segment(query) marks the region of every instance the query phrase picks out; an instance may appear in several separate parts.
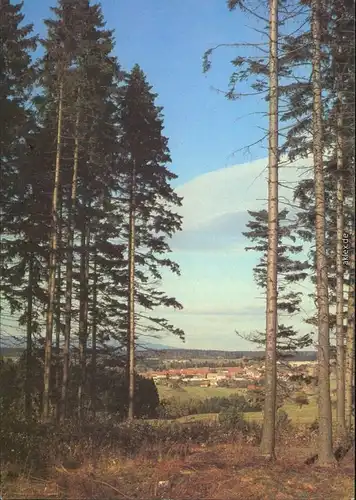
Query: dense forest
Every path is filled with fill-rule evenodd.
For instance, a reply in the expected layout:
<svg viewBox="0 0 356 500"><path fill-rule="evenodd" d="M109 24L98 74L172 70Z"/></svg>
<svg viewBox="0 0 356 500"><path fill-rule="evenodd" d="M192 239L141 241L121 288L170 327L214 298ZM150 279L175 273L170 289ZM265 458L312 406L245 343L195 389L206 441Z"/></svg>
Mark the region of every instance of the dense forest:
<svg viewBox="0 0 356 500"><path fill-rule="evenodd" d="M161 286L161 274L163 267L179 274L179 268L169 257L169 237L181 228L181 217L175 212L181 201L169 183L177 176L169 170L170 156L167 139L163 134L163 111L155 102L157 97L140 67L136 65L129 71L124 70L113 53L114 35L105 28L101 7L85 0L74 3L62 0L52 9L53 17L44 21L48 35L42 40L33 31L32 26L23 24L22 5L1 1L1 31L4 42L1 59L2 85L1 193L4 210L1 215L2 237L1 281L2 319L18 315L20 326L26 328L27 344L23 361L26 365L26 412L31 416L32 398L31 375L39 355L43 360L42 416L49 419L55 406L59 418L65 419L73 356L80 367L77 391L79 413L90 403L95 413L98 353L102 365L106 357L115 358L119 365L128 367L130 391L130 413L133 409L135 340L146 331L156 335L163 330L182 337L184 333L153 312L157 306L182 307L176 299L165 294ZM42 57L31 57L35 48L41 49Z"/></svg>

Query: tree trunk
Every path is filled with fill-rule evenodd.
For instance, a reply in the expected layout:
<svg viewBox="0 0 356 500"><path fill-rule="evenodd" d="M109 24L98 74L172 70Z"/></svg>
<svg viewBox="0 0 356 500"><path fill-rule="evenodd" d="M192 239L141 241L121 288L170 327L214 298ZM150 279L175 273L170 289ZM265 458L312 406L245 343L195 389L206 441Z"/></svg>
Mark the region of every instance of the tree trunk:
<svg viewBox="0 0 356 500"><path fill-rule="evenodd" d="M82 230L81 241L80 274L80 301L79 334L79 356L80 376L80 380L78 388L78 413L79 421L82 422L84 418L84 398L87 375L86 365L87 359L88 317L88 274L89 269L88 264L89 228L88 226L88 222L86 221Z"/></svg>
<svg viewBox="0 0 356 500"><path fill-rule="evenodd" d="M94 250L93 289L93 295L92 318L92 356L91 363L92 367L91 394L91 405L93 418L97 417L96 416L96 401L97 397L96 390L96 374L97 352L97 251L95 246Z"/></svg>
<svg viewBox="0 0 356 500"><path fill-rule="evenodd" d="M55 412L56 420L58 423L60 416L60 372L61 368L60 357L60 344L61 322L61 255L58 256L57 269L56 296L55 303L56 307L55 318L56 344L55 343L56 375L56 389ZM60 201L60 215L58 223L58 237L59 241L58 248L60 252L61 241L62 237L62 198Z"/></svg>
<svg viewBox="0 0 356 500"><path fill-rule="evenodd" d="M68 213L67 236L66 268L65 317L64 337L63 360L63 374L61 400L61 421L63 422L67 415L68 383L69 379L70 359L71 313L72 315L72 285L73 263L74 229L74 216L76 201L78 171L79 155L79 132L80 114L78 109L76 114L74 147L73 168L72 175L71 196ZM80 92L78 91L78 104L79 100Z"/></svg>
<svg viewBox="0 0 356 500"><path fill-rule="evenodd" d="M45 422L49 420L50 416L50 410L49 406L50 400L50 383L51 373L52 351L53 324L54 308L54 301L56 285L56 265L57 243L58 218L57 211L60 173L61 153L62 118L63 114L63 82L61 82L59 89L58 116L57 131L57 141L54 185L52 199L52 222L50 246L49 272L48 289L48 305L46 319L45 357L44 364L44 379L43 400L42 417Z"/></svg>
<svg viewBox="0 0 356 500"><path fill-rule="evenodd" d="M348 310L347 336L346 339L346 362L345 385L345 414L346 426L348 434L351 435L352 427L352 416L354 401L355 386L354 383L354 374L355 362L354 358L355 352L355 229L353 226L351 230L350 240L349 257L350 255L349 270Z"/></svg>
<svg viewBox="0 0 356 500"><path fill-rule="evenodd" d="M336 358L337 405L336 409L337 419L337 436L339 443L343 442L346 434L345 421L345 363L344 340L344 266L343 262L344 218L344 182L342 172L344 167L343 156L343 133L342 129L343 125L342 112L342 100L339 94L338 105L337 132L337 168L338 172L337 183L337 200L336 215L337 219L336 252L336 343L337 347Z"/></svg>
<svg viewBox="0 0 356 500"><path fill-rule="evenodd" d="M316 256L316 286L318 313L318 386L319 390L318 397L319 427L318 459L319 465L324 466L329 465L335 462L332 445L332 418L329 375L330 369L329 313L328 292L328 278L325 237L325 195L323 161L322 99L321 97L322 89L320 73L321 63L321 0L312 0L312 26L313 48L312 73L313 99L313 146L314 168L315 210Z"/></svg>
<svg viewBox="0 0 356 500"><path fill-rule="evenodd" d="M33 303L33 278L34 256L31 251L29 258L28 282L27 303L27 309L26 354L26 374L25 397L25 412L26 420L29 421L32 416L32 357L33 353L32 336L32 325Z"/></svg>
<svg viewBox="0 0 356 500"><path fill-rule="evenodd" d="M129 387L128 416L128 420L133 420L135 413L134 405L135 387L135 200L136 178L136 173L135 162L133 162L130 191L129 224L129 253L128 257L129 263L128 312L128 369Z"/></svg>
<svg viewBox="0 0 356 500"><path fill-rule="evenodd" d="M270 48L269 71L269 93L270 97L269 106L269 168L268 191L268 242L267 275L266 320L266 350L265 373L265 396L264 409L263 432L261 444L261 451L265 458L271 460L275 460L275 430L276 408L276 358L277 316L277 262L278 240L278 115L278 0L270 0Z"/></svg>

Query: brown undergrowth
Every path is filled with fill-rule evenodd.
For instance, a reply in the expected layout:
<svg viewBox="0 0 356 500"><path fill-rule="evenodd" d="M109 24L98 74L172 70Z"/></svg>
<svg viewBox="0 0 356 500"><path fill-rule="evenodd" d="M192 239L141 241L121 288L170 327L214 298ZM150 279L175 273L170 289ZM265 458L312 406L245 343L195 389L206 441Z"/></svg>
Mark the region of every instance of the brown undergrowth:
<svg viewBox="0 0 356 500"><path fill-rule="evenodd" d="M124 457L115 452L101 456L97 461L83 460L80 466L73 464L59 464L50 468L44 478L24 473L3 484L3 499L18 498L105 499L186 500L351 500L354 496L354 460L352 450L344 457L337 468L332 472L305 465L305 460L315 449L312 441L302 443L287 437L279 442L277 453L278 459L274 464L266 463L260 458L258 446L246 442L244 438L238 439L233 443L205 445L199 444L181 445L173 445L164 452L158 447L142 448L140 454L133 458Z"/></svg>

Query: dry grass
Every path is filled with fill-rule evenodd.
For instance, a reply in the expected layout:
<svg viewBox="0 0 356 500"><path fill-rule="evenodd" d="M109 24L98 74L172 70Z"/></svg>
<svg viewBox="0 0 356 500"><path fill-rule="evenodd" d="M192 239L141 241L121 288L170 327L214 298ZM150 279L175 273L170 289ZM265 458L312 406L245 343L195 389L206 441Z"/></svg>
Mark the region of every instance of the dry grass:
<svg viewBox="0 0 356 500"><path fill-rule="evenodd" d="M267 464L259 456L259 449L242 441L236 444L217 445L208 448L196 445L184 450L170 450L169 456L159 458L148 458L149 453L143 452L139 458L130 460L114 456L107 456L96 463L84 463L78 470L69 470L59 466L50 470L46 479L37 479L24 475L6 484L2 493L3 499L40 497L89 499L108 498L126 500L141 499L154 500L158 499L183 500L305 500L351 500L354 495L354 462L351 452L344 458L337 469L330 471L304 465L304 460L314 452L309 446L299 447L292 443L288 446L280 446L277 451L279 460L274 464Z"/></svg>

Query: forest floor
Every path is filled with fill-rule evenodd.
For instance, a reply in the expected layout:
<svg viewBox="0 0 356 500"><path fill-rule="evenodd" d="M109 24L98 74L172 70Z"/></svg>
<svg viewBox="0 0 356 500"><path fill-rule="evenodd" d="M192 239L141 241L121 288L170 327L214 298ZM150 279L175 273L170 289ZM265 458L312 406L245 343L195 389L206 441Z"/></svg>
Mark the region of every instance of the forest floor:
<svg viewBox="0 0 356 500"><path fill-rule="evenodd" d="M352 500L354 496L354 450L350 450L333 471L304 464L305 459L313 454L313 448L285 444L277 449L277 461L273 464L266 463L259 456L259 448L243 442L238 444L218 445L208 447L193 445L179 458L164 457L158 460L142 456L134 459L124 459L117 456L106 457L95 464L85 463L75 470L59 466L48 471L46 476L21 475L3 484L2 499L55 498L97 499L99 498L129 500L135 499L146 500L209 500Z"/></svg>

